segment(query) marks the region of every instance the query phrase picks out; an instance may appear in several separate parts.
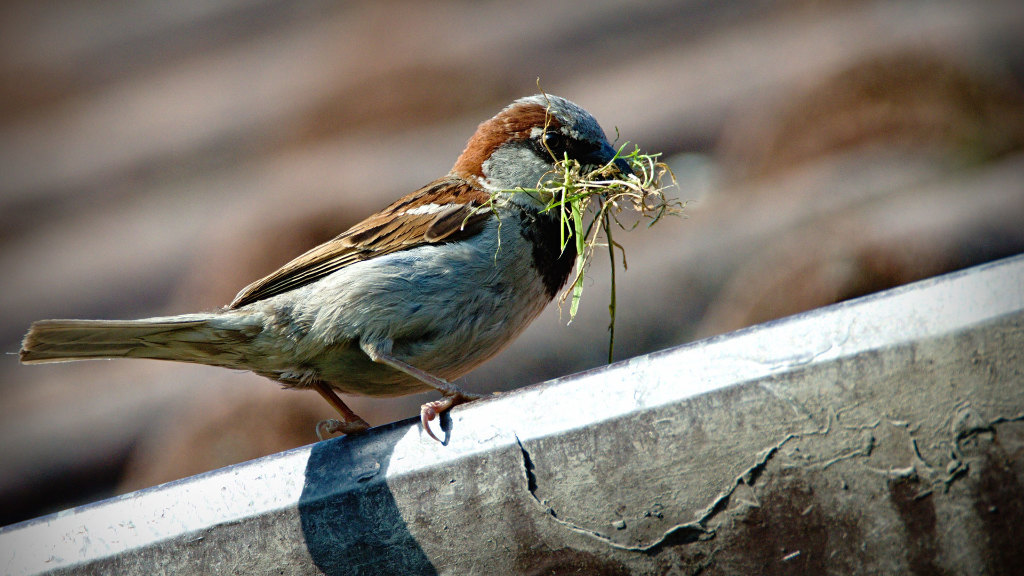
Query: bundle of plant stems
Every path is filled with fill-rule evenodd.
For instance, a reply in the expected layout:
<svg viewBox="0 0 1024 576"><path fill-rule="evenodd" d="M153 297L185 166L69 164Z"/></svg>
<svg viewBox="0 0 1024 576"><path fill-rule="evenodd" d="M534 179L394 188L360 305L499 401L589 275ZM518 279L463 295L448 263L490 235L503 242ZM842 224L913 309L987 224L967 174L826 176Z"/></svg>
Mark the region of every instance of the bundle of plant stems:
<svg viewBox="0 0 1024 576"><path fill-rule="evenodd" d="M582 296L585 275L597 247L607 247L611 264L611 287L608 361L612 362L616 303L615 276L616 263L615 250L619 250L624 270L626 266L625 250L613 239L613 229L632 230L644 221L650 226L660 221L664 216L681 214L685 204L667 196L665 191L677 185L674 175L667 165L659 161L660 154L645 154L636 145L631 153L623 154L629 142L620 146L615 157L605 165L594 168L585 166L567 156L556 160L555 169L533 189L515 190L549 200L545 211L557 211L561 219L561 244L563 251L571 242L576 248L575 278L559 299L560 306L569 299L569 323L575 318ZM633 173L628 175L619 169L618 160L626 161Z"/></svg>

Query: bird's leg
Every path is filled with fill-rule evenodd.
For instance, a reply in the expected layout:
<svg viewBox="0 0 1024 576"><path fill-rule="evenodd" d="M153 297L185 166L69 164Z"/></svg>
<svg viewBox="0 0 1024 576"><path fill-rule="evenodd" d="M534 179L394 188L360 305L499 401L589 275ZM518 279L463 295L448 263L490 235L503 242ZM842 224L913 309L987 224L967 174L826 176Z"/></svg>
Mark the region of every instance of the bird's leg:
<svg viewBox="0 0 1024 576"><path fill-rule="evenodd" d="M321 441L327 436L339 432L346 434L352 434L364 431L370 427L368 423L357 415L340 399L332 388L321 380L316 380L311 383L313 388L332 406L341 414L342 420L330 419L322 421L317 424L316 431L318 437Z"/></svg>
<svg viewBox="0 0 1024 576"><path fill-rule="evenodd" d="M442 413L457 405L475 400L484 396L467 392L457 386L396 358L391 355L391 341L387 340L383 342L361 342L361 347L374 362L382 363L411 376L439 391L444 396L439 400L421 405L421 422L428 435L436 441L441 442L431 429L428 423Z"/></svg>

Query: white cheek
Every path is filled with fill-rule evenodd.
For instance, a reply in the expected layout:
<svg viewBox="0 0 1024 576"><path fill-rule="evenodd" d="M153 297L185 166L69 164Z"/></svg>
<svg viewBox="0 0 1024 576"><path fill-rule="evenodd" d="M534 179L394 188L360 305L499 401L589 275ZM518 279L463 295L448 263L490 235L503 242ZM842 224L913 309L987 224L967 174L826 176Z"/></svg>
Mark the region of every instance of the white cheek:
<svg viewBox="0 0 1024 576"><path fill-rule="evenodd" d="M517 188L535 188L540 180L551 168L551 163L537 156L535 152L525 145L510 145L506 144L498 148L482 165L485 183L491 190L509 190Z"/></svg>

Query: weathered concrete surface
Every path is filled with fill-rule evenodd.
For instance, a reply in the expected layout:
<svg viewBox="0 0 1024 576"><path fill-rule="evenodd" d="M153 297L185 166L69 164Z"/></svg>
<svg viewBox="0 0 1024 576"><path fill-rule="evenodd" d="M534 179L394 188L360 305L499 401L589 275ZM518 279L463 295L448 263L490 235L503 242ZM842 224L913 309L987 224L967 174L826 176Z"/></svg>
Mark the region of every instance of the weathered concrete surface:
<svg viewBox="0 0 1024 576"><path fill-rule="evenodd" d="M427 573L458 574L861 574L865 573L1010 574L1024 563L1024 363L1024 257L1019 257L537 386L455 410L447 422L447 445L434 444L410 421L378 429L362 437L334 440L0 530L0 569L11 574L82 571L99 573L394 574Z"/></svg>

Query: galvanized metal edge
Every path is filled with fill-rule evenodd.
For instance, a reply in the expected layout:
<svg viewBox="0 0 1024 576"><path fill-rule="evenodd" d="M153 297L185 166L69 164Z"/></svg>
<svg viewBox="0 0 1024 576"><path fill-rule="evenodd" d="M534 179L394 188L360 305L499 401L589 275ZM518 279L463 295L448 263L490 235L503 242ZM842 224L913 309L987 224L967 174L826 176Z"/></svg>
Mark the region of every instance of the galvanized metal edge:
<svg viewBox="0 0 1024 576"><path fill-rule="evenodd" d="M458 495L433 484L418 494L407 493L414 480L444 470L460 471L460 466L485 462L510 466L529 483L529 461L523 470L524 444L535 444L755 380L907 343L949 334L1024 310L1024 256L1018 256L715 338L647 355L505 394L453 410L445 421L446 441L443 445L428 439L412 420L378 428L363 436L331 440L0 529L0 571L13 575L76 572L157 573L191 567L193 572L320 573L374 571L372 567L391 566L397 571L429 573L445 562L423 548L406 524L415 522L415 514L398 503L418 498L452 497L441 509L458 508ZM390 491L397 485L405 491L398 499Z"/></svg>

